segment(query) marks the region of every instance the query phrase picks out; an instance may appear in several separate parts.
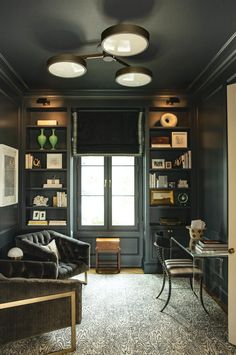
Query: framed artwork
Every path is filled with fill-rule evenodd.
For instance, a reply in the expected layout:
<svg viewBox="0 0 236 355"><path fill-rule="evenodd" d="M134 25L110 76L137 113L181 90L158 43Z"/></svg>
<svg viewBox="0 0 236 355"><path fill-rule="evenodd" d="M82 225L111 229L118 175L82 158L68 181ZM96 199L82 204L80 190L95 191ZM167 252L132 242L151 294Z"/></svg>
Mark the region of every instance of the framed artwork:
<svg viewBox="0 0 236 355"><path fill-rule="evenodd" d="M165 167L165 159L152 159L152 169L164 169Z"/></svg>
<svg viewBox="0 0 236 355"><path fill-rule="evenodd" d="M33 211L33 217L32 215L33 220L39 220L40 219L40 215L41 211L35 211L37 210Z"/></svg>
<svg viewBox="0 0 236 355"><path fill-rule="evenodd" d="M150 204L153 205L169 205L174 204L174 195L173 190L168 191L164 190L151 190L150 193Z"/></svg>
<svg viewBox="0 0 236 355"><path fill-rule="evenodd" d="M187 148L187 132L172 132L172 147L175 148Z"/></svg>
<svg viewBox="0 0 236 355"><path fill-rule="evenodd" d="M62 154L53 154L49 153L51 154L47 154L47 169L62 169Z"/></svg>
<svg viewBox="0 0 236 355"><path fill-rule="evenodd" d="M40 211L39 214L39 220L43 221L46 220L46 211Z"/></svg>
<svg viewBox="0 0 236 355"><path fill-rule="evenodd" d="M172 167L172 162L170 161L166 161L165 164L165 168L167 169L171 169Z"/></svg>
<svg viewBox="0 0 236 355"><path fill-rule="evenodd" d="M18 150L3 144L0 144L0 202L0 207L1 207L18 203Z"/></svg>

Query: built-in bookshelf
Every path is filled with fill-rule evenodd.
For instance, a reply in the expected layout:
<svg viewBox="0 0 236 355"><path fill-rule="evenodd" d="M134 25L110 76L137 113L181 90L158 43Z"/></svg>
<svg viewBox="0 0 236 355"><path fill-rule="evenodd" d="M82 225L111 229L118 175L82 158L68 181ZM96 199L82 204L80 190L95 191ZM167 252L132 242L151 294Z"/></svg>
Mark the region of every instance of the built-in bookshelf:
<svg viewBox="0 0 236 355"><path fill-rule="evenodd" d="M69 175L68 168L69 164L68 127L68 115L67 108L63 107L46 108L42 107L28 107L25 111L25 119L22 127L24 140L22 161L23 166L22 191L23 202L22 217L22 229L31 230L52 228L55 229L69 229L69 216L68 187Z"/></svg>
<svg viewBox="0 0 236 355"><path fill-rule="evenodd" d="M146 220L147 234L149 239L148 248L145 256L148 267L156 267L157 263L156 253L153 245L157 232L168 238L174 236L179 239L187 238L187 235L185 226L190 224L193 215L192 211L193 183L193 164L194 160L191 113L188 107L154 107L149 110L146 128L146 168ZM161 118L165 116L173 116L177 122L175 126L164 126ZM174 249L173 256L176 255Z"/></svg>

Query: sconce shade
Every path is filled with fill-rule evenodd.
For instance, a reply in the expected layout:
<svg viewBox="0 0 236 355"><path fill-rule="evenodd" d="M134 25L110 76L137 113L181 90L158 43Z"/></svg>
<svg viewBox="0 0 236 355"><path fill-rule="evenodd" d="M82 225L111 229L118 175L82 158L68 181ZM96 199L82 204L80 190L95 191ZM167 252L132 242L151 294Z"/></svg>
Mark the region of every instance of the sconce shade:
<svg viewBox="0 0 236 355"><path fill-rule="evenodd" d="M143 86L149 84L152 80L152 72L146 68L140 67L126 67L117 71L116 76L116 82L121 85L130 87L134 87Z"/></svg>
<svg viewBox="0 0 236 355"><path fill-rule="evenodd" d="M141 27L136 25L126 24L121 24L112 26L103 31L101 35L101 45L104 51L110 54L118 56L131 56L136 55L144 51L148 47L149 43L149 33L145 29Z"/></svg>
<svg viewBox="0 0 236 355"><path fill-rule="evenodd" d="M50 73L56 76L64 78L75 78L83 75L87 72L86 64L85 60L79 56L67 54L62 54L64 55L59 55L49 58L47 62L47 66Z"/></svg>

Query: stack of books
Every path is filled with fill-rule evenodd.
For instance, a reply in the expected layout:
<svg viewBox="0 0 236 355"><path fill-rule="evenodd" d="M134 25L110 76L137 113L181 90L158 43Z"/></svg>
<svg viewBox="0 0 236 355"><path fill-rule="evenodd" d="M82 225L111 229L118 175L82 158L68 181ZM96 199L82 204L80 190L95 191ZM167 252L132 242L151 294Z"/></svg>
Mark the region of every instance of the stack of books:
<svg viewBox="0 0 236 355"><path fill-rule="evenodd" d="M67 220L50 220L48 224L50 225L48 226L65 226L67 224L66 221Z"/></svg>
<svg viewBox="0 0 236 355"><path fill-rule="evenodd" d="M209 240L206 239L198 241L195 248L196 252L203 254L212 253L218 253L216 252L223 253L228 253L228 244L220 241L218 240Z"/></svg>
<svg viewBox="0 0 236 355"><path fill-rule="evenodd" d="M29 226L38 225L48 225L48 222L45 220L29 220L28 223Z"/></svg>

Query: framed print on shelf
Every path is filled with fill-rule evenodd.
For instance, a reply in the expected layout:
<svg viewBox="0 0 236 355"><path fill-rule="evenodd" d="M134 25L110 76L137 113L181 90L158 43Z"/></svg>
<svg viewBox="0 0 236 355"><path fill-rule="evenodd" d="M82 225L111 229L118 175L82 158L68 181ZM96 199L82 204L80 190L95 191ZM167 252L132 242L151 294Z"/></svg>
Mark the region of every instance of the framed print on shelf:
<svg viewBox="0 0 236 355"><path fill-rule="evenodd" d="M40 215L41 211L35 211L37 210L33 211L33 217L32 215L33 220L39 220L40 219Z"/></svg>
<svg viewBox="0 0 236 355"><path fill-rule="evenodd" d="M46 219L46 211L40 211L39 214L39 220L41 221L45 221Z"/></svg>
<svg viewBox="0 0 236 355"><path fill-rule="evenodd" d="M152 169L165 169L165 159L152 159Z"/></svg>
<svg viewBox="0 0 236 355"><path fill-rule="evenodd" d="M48 155L47 153L47 169L62 169L62 154L53 154L49 153Z"/></svg>
<svg viewBox="0 0 236 355"><path fill-rule="evenodd" d="M170 205L174 204L174 195L173 190L168 191L164 190L151 190L150 193L150 204L153 205Z"/></svg>
<svg viewBox="0 0 236 355"><path fill-rule="evenodd" d="M172 132L172 148L187 148L188 144L187 143L187 132Z"/></svg>
<svg viewBox="0 0 236 355"><path fill-rule="evenodd" d="M165 168L167 169L171 169L172 167L172 162L170 161L166 161L165 164Z"/></svg>
<svg viewBox="0 0 236 355"><path fill-rule="evenodd" d="M18 203L18 150L9 146L0 143L0 202L0 207L11 205Z"/></svg>

